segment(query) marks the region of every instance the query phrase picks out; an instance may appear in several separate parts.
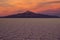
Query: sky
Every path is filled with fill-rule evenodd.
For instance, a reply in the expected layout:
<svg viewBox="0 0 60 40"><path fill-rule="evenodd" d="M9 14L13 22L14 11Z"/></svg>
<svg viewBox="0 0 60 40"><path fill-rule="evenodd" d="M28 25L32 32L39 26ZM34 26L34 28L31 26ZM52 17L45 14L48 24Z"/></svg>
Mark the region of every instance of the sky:
<svg viewBox="0 0 60 40"><path fill-rule="evenodd" d="M52 15L56 15L60 16L60 0L0 0L0 16L12 15L13 14L24 12L28 10L31 11L39 13Z"/></svg>

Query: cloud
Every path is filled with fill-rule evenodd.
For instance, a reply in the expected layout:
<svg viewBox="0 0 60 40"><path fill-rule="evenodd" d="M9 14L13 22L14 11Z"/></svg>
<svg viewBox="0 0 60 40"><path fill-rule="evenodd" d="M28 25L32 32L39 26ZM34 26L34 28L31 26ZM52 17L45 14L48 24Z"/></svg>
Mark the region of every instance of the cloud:
<svg viewBox="0 0 60 40"><path fill-rule="evenodd" d="M34 9L45 8L47 8L53 6L58 7L60 4L60 0L59 1L55 1L47 2L41 2L36 4L38 5L33 8Z"/></svg>
<svg viewBox="0 0 60 40"><path fill-rule="evenodd" d="M48 4L51 4L60 3L60 1L53 1L51 2L45 2L39 3L44 5Z"/></svg>
<svg viewBox="0 0 60 40"><path fill-rule="evenodd" d="M14 5L11 5L7 2L10 0L0 0L0 7L12 7Z"/></svg>
<svg viewBox="0 0 60 40"><path fill-rule="evenodd" d="M44 14L53 15L60 16L60 8L58 9L54 9L46 10L40 13Z"/></svg>
<svg viewBox="0 0 60 40"><path fill-rule="evenodd" d="M47 9L52 6L59 8L58 7L60 6L57 4L60 4L60 0L0 0L0 14L2 14L2 12L5 16L4 12L5 13L9 14L10 12L10 14L13 13L18 12L22 12L28 10L34 10L38 9L40 12L42 10L43 11ZM55 5L56 6L54 6L54 5ZM52 9L53 9L53 8L52 7ZM8 11L9 12L7 12L7 11Z"/></svg>
<svg viewBox="0 0 60 40"><path fill-rule="evenodd" d="M9 0L7 0L0 0L0 2L5 2Z"/></svg>

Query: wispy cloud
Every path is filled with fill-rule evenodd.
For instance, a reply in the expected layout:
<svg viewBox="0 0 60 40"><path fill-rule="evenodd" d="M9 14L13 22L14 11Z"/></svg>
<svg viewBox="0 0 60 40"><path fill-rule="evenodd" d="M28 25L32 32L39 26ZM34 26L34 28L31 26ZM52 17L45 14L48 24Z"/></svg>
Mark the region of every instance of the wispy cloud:
<svg viewBox="0 0 60 40"><path fill-rule="evenodd" d="M47 2L42 2L38 3L36 7L32 8L34 9L45 8L55 5L60 5L60 0L59 1L55 1Z"/></svg>
<svg viewBox="0 0 60 40"><path fill-rule="evenodd" d="M44 5L48 4L52 4L59 3L60 5L60 1L54 1L50 2L45 2L39 3Z"/></svg>
<svg viewBox="0 0 60 40"><path fill-rule="evenodd" d="M6 11L7 14L11 14L16 12L20 12L23 11L21 12L28 10L37 10L37 8L40 12L42 10L43 11L49 8L49 7L54 7L58 8L59 7L60 8L59 4L60 6L60 0L0 0L0 14L6 15L4 14ZM53 9L54 8L52 8L52 9ZM9 12L7 12L7 11L8 11Z"/></svg>
<svg viewBox="0 0 60 40"><path fill-rule="evenodd" d="M8 0L0 0L0 7L10 7L14 5L10 5L8 2Z"/></svg>

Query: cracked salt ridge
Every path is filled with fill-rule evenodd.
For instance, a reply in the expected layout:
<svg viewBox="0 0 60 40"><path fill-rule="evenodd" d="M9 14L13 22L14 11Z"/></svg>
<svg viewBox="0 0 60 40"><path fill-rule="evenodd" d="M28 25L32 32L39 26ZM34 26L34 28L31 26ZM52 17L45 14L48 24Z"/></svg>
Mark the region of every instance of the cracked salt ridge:
<svg viewBox="0 0 60 40"><path fill-rule="evenodd" d="M41 21L39 22L39 21L36 22L33 20L33 21L31 20L33 22L23 21L21 22L21 20L18 20L16 21L15 19L14 21L8 20L6 21L4 20L4 21L0 22L1 25L0 25L0 35L1 35L0 38L1 38L1 40L60 40L60 31L59 30L60 30L60 22L57 22L53 20L52 21L49 20L49 21L47 20L47 22L44 21ZM58 20L57 20L58 21ZM34 21L34 22L33 21Z"/></svg>
<svg viewBox="0 0 60 40"><path fill-rule="evenodd" d="M0 40L3 40L3 38L4 37L0 36Z"/></svg>

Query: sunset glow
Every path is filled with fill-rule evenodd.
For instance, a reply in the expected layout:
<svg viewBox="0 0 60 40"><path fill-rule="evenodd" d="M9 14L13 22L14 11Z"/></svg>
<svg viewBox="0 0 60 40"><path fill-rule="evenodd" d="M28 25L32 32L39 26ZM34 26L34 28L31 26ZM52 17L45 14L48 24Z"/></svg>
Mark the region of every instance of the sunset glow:
<svg viewBox="0 0 60 40"><path fill-rule="evenodd" d="M0 0L0 16L8 15L13 14L20 12L23 12L29 10L35 12L42 12L48 10L55 10L60 9L60 0Z"/></svg>

